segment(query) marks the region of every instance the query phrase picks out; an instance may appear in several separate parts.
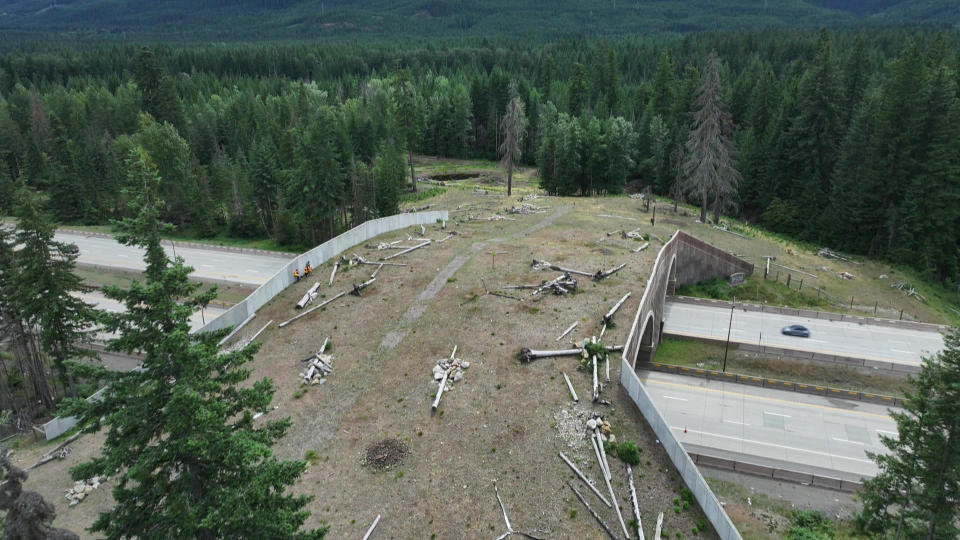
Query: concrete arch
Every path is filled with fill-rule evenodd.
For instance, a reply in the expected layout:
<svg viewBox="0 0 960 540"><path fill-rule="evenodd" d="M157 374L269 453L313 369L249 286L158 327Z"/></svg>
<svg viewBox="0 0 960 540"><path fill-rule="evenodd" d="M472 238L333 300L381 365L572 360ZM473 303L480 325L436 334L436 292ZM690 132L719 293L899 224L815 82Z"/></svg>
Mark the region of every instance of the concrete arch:
<svg viewBox="0 0 960 540"><path fill-rule="evenodd" d="M645 316L643 324L640 331L637 352L634 365L636 367L652 361L659 339L659 325L656 314L653 310L649 310Z"/></svg>
<svg viewBox="0 0 960 540"><path fill-rule="evenodd" d="M669 270L667 276L666 295L674 295L675 293L677 282L677 257L675 253L671 259Z"/></svg>

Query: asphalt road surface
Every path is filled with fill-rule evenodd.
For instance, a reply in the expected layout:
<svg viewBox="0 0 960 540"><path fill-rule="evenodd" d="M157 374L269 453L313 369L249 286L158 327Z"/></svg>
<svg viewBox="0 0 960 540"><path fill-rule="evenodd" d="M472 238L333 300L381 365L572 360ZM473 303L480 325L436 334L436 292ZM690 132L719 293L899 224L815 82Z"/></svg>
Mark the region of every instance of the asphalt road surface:
<svg viewBox="0 0 960 540"><path fill-rule="evenodd" d="M98 292L94 291L89 293L78 293L77 296L103 310L113 312L120 312L125 311L125 307L120 303L114 300L107 298ZM213 307L208 307L191 315L191 331L195 329L223 314L226 310L221 308ZM96 336L102 340L108 339L112 336L105 334Z"/></svg>
<svg viewBox="0 0 960 540"><path fill-rule="evenodd" d="M842 400L681 376L657 372L641 372L640 376L655 404L678 439L690 451L701 449L705 453L721 457L740 458L747 462L780 467L786 469L852 479L876 475L877 467L866 455L867 450L879 454L887 451L880 441L880 435L896 437L896 424L882 405Z"/></svg>
<svg viewBox="0 0 960 540"><path fill-rule="evenodd" d="M253 285L259 285L265 282L287 263L289 259L261 255L175 246L171 249L170 241L164 241L164 247L171 256L175 250L177 256L183 257L187 265L194 267L194 278ZM77 244L79 251L77 263L130 270L141 271L145 269L142 249L120 244L111 238L67 234L58 232L55 240Z"/></svg>
<svg viewBox="0 0 960 540"><path fill-rule="evenodd" d="M833 321L790 316L772 313L750 312L734 309L730 336L731 342L758 344L826 354L861 358L919 366L922 356L940 351L944 346L943 336L939 333L872 325L861 325L853 322ZM726 340L731 312L729 308L685 304L668 302L665 306L664 332L669 333L722 340ZM811 336L807 338L782 335L781 328L795 324L802 324L810 330Z"/></svg>

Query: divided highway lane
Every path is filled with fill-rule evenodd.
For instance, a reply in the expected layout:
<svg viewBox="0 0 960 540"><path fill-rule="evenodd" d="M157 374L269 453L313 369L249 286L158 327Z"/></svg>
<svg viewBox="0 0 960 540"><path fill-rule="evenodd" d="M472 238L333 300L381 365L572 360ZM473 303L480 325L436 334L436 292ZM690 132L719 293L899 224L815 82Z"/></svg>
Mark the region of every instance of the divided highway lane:
<svg viewBox="0 0 960 540"><path fill-rule="evenodd" d="M809 318L734 309L731 335L731 342L757 344L832 355L844 356L919 366L923 355L938 352L944 348L943 336L939 333L908 329ZM665 308L664 332L669 333L723 340L727 338L731 310L727 308L667 302ZM803 338L781 335L781 328L794 324L801 324L810 329L811 338Z"/></svg>
<svg viewBox="0 0 960 540"><path fill-rule="evenodd" d="M108 298L97 292L91 292L87 293L77 293L74 295L90 303L103 310L115 313L125 311L125 306L119 302ZM206 323L218 317L226 311L225 309L211 306L190 315L191 331L201 327ZM112 336L103 334L105 335L97 335L98 339L108 339Z"/></svg>
<svg viewBox="0 0 960 540"><path fill-rule="evenodd" d="M175 246L176 255L184 258L186 264L194 268L193 277L200 279L216 280L258 286L264 283L290 260L263 255ZM120 244L111 238L106 238L62 233L58 232L55 240L76 244L79 249L78 263L129 270L141 271L145 269L142 249ZM169 241L163 241L168 254L173 255Z"/></svg>
<svg viewBox="0 0 960 540"><path fill-rule="evenodd" d="M640 377L658 409L681 443L694 449L709 449L715 455L805 472L828 473L837 470L847 477L875 476L878 467L865 455L867 451L883 454L886 450L880 442L880 435L896 437L896 425L884 406L774 390L680 376L658 372L641 372Z"/></svg>

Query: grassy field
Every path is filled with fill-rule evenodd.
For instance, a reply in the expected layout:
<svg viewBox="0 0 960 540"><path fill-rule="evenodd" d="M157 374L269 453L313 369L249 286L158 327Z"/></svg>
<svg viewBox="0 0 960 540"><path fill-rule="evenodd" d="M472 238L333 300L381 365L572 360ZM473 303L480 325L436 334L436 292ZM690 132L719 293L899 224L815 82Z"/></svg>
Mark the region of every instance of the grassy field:
<svg viewBox="0 0 960 540"><path fill-rule="evenodd" d="M737 351L735 344L728 353L727 371L738 374L777 379L813 385L825 386L900 397L905 389L911 386L905 376L871 369L860 369L832 364L805 361L791 358L770 356ZM725 344L666 338L657 348L656 362L718 371L722 370Z"/></svg>

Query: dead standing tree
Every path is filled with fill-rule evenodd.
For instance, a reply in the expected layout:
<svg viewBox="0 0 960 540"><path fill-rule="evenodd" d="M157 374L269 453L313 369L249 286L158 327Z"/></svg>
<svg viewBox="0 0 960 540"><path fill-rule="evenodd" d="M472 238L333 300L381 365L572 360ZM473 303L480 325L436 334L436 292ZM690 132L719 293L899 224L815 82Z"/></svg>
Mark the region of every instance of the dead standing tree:
<svg viewBox="0 0 960 540"><path fill-rule="evenodd" d="M708 56L697 99L699 110L694 113L694 122L685 146L685 156L680 167L681 181L685 191L699 196L701 204L700 221L706 224L708 199L712 197L714 205L714 217L717 222L720 213L736 193L736 188L741 176L735 165L736 152L732 137L733 121L722 100L722 83L720 75L720 59L714 50Z"/></svg>
<svg viewBox="0 0 960 540"><path fill-rule="evenodd" d="M501 164L507 171L507 178L508 196L512 195L512 175L515 163L521 159L521 148L527 129L527 119L525 115L523 103L520 98L514 96L507 105L506 111L500 122L500 128L503 138L497 152L502 156Z"/></svg>

